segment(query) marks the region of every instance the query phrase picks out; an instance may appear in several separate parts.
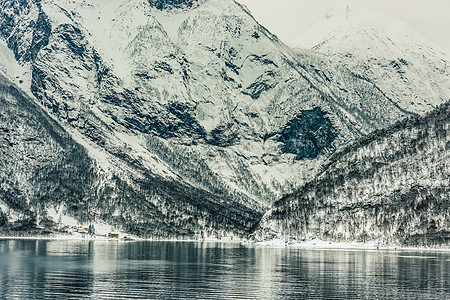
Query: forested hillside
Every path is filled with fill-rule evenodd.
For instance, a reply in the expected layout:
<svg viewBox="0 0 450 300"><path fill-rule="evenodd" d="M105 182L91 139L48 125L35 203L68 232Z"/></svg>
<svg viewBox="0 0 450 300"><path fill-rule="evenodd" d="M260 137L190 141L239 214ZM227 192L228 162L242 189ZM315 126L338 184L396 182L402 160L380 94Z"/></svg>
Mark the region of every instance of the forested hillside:
<svg viewBox="0 0 450 300"><path fill-rule="evenodd" d="M394 126L373 133L332 156L320 176L275 203L273 207L264 217L253 237L256 241L283 237L286 241L302 241L314 239L329 241L355 241L364 242L375 241L381 244L389 244L434 246L448 244L450 240L450 140L449 134L450 114L450 105L448 103L424 117L412 117L398 123Z"/></svg>

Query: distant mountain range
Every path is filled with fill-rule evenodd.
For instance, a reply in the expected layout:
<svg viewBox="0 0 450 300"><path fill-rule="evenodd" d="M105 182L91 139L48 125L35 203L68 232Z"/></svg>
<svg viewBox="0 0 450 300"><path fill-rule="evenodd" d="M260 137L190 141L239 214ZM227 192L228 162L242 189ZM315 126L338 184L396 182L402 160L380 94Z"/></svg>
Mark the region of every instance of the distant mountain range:
<svg viewBox="0 0 450 300"><path fill-rule="evenodd" d="M373 131L390 126L402 118L429 111L448 100L449 86L447 63L440 53L405 29L409 37L389 36L378 30L371 50L341 47L349 42L362 46L361 40L347 41L348 35L340 33L331 38L328 30L316 31L313 37L322 42L312 50L289 48L256 21L246 8L232 0L183 1L123 0L105 1L26 1L0 0L0 51L3 94L3 150L8 159L3 161L0 206L4 226L14 228L25 222L29 225L56 222L49 212L73 216L82 221L100 221L118 225L129 232L144 236L205 236L217 233L243 235L250 233L265 211L284 194L315 178L324 163L335 151ZM30 144L25 133L40 131L46 128L38 145ZM36 156L37 151L42 159L23 165L29 155ZM63 136L68 146L48 132L52 130ZM20 144L9 143L13 131ZM35 124L22 127L17 124Z"/></svg>
<svg viewBox="0 0 450 300"><path fill-rule="evenodd" d="M450 88L450 63L447 55L441 50L423 37L410 27L403 23L383 15L364 9L352 6L331 9L324 19L294 40L292 44L293 48L305 48L322 53L331 58L339 64L347 67L360 76L368 79L378 86L381 90L401 108L418 113L423 113L434 107L449 100Z"/></svg>

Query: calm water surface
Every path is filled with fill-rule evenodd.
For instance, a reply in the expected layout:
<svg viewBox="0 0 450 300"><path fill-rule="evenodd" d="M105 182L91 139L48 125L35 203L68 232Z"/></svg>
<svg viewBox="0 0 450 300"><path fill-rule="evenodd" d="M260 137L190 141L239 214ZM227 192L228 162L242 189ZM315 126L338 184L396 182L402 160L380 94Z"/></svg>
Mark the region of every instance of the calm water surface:
<svg viewBox="0 0 450 300"><path fill-rule="evenodd" d="M270 248L244 247L237 244L174 242L60 241L0 240L0 299L7 299L182 299L312 299L316 298L337 299L450 299L450 252L429 252L362 250L309 250L294 248Z"/></svg>

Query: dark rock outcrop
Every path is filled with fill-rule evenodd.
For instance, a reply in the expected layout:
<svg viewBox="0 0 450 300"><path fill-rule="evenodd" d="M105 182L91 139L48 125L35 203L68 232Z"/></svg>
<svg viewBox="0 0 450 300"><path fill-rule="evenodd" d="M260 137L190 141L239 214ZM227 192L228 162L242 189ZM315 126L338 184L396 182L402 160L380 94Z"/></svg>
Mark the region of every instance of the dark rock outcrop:
<svg viewBox="0 0 450 300"><path fill-rule="evenodd" d="M285 153L289 153L296 154L296 159L302 159L304 158L313 159L322 154L327 150L331 152L334 150L333 142L338 135L336 130L324 111L323 111L318 107L311 110L306 110L302 112L295 118L290 121L283 129L279 136L278 141L283 143L282 151Z"/></svg>
<svg viewBox="0 0 450 300"><path fill-rule="evenodd" d="M189 9L197 7L203 0L148 0L151 6L155 7L159 10L163 10L182 9Z"/></svg>

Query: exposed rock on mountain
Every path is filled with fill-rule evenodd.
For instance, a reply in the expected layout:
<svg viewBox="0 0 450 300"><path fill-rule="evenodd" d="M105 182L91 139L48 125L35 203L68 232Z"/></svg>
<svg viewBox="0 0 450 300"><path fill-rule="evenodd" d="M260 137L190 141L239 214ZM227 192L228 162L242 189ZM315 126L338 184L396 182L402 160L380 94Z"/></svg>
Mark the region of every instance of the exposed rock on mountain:
<svg viewBox="0 0 450 300"><path fill-rule="evenodd" d="M296 159L301 159L305 158L314 159L327 150L331 152L332 150L334 140L337 136L336 130L330 120L320 108L315 108L311 110L305 110L298 116L290 121L280 134L279 141L283 143L283 146L282 152L296 154Z"/></svg>
<svg viewBox="0 0 450 300"><path fill-rule="evenodd" d="M160 10L184 9L193 8L197 7L197 6L203 2L205 1L203 0L148 0L149 4L154 7Z"/></svg>
<svg viewBox="0 0 450 300"><path fill-rule="evenodd" d="M276 202L273 207L265 216L253 236L257 241L281 238L291 242L318 239L329 241L375 242L384 245L431 246L449 245L450 239L450 138L448 134L450 125L450 104L448 103L423 117L414 117L401 121L394 126L375 132L333 155L329 160L320 176L301 187L295 192Z"/></svg>

